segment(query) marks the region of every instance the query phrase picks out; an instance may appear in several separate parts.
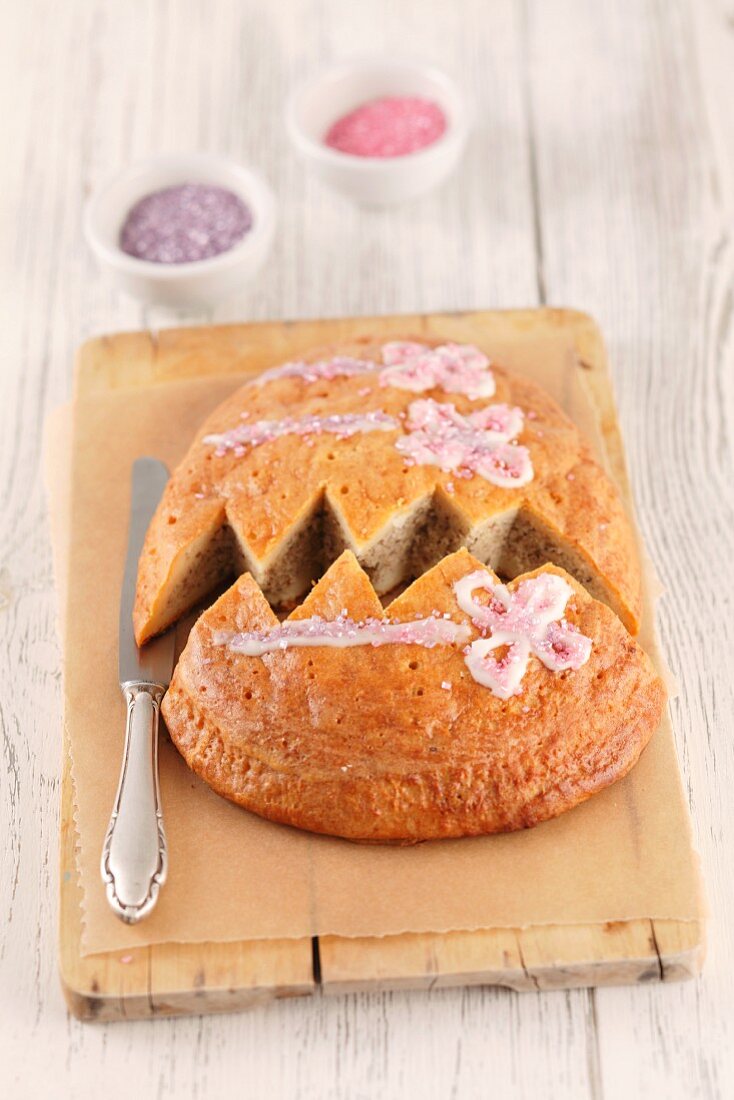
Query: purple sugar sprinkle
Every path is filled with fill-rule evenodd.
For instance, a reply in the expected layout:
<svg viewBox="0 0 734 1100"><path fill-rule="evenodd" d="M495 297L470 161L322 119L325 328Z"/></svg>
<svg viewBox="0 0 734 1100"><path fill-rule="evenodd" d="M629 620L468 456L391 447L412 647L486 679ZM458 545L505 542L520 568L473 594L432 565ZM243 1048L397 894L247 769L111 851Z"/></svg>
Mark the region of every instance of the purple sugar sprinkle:
<svg viewBox="0 0 734 1100"><path fill-rule="evenodd" d="M216 256L233 248L252 227L252 214L240 197L233 192L218 186L190 183L166 188L144 196L129 210L120 235L120 245L123 251L137 258L151 262L173 264L195 262Z"/></svg>

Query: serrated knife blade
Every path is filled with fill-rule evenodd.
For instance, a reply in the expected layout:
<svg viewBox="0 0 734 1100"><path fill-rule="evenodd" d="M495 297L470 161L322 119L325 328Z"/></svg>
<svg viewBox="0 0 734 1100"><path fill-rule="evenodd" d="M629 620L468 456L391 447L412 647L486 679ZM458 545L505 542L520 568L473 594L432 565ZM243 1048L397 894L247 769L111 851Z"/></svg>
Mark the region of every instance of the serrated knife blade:
<svg viewBox="0 0 734 1100"><path fill-rule="evenodd" d="M155 905L167 871L167 848L161 808L158 774L158 728L161 702L172 675L176 640L173 628L139 648L135 641L132 618L139 560L148 526L168 480L168 470L162 462L148 457L137 459L133 466L130 521L127 552L121 596L119 628L119 678L127 709L125 744L118 789L102 852L101 871L109 903L114 913L126 923L135 923L148 914Z"/></svg>

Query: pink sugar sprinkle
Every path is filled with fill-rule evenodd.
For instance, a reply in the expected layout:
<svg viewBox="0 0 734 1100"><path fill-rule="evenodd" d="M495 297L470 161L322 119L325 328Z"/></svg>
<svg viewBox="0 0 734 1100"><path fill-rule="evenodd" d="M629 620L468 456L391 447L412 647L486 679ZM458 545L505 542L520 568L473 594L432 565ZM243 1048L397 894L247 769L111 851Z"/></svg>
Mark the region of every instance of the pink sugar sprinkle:
<svg viewBox="0 0 734 1100"><path fill-rule="evenodd" d="M358 395L362 397L366 396L371 393L371 386L361 388L358 392Z"/></svg>
<svg viewBox="0 0 734 1100"><path fill-rule="evenodd" d="M133 955L129 954L120 957L119 962L122 964L128 964L133 961Z"/></svg>
<svg viewBox="0 0 734 1100"><path fill-rule="evenodd" d="M337 120L326 133L324 140L327 146L339 152L360 157L388 158L414 153L437 141L445 132L447 123L445 114L437 103L419 97L395 96L368 101Z"/></svg>
<svg viewBox="0 0 734 1100"><path fill-rule="evenodd" d="M572 481L576 480L575 479L575 475L572 473L568 473L567 476L567 480Z"/></svg>
<svg viewBox="0 0 734 1100"><path fill-rule="evenodd" d="M451 682L447 681L442 681L441 686L442 689L447 690L451 690L452 686Z"/></svg>

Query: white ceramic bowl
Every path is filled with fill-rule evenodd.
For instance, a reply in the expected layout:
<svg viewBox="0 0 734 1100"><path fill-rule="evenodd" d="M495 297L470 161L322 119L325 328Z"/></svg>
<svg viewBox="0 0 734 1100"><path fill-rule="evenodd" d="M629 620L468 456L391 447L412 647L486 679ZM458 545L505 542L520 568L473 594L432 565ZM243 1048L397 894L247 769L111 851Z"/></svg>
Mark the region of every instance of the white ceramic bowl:
<svg viewBox="0 0 734 1100"><path fill-rule="evenodd" d="M464 99L455 83L440 70L417 61L396 57L358 58L345 60L295 90L286 107L286 126L294 147L323 182L364 205L380 205L411 199L441 184L456 166L464 147L469 127L468 113ZM333 122L367 101L385 96L405 96L426 97L438 103L446 114L447 126L443 136L425 149L399 157L367 158L343 153L325 146L324 137Z"/></svg>
<svg viewBox="0 0 734 1100"><path fill-rule="evenodd" d="M241 288L261 267L271 247L276 218L274 197L268 185L257 173L227 159L206 153L161 155L133 164L100 188L88 202L84 219L85 237L100 263L119 288L141 301L177 307L214 303ZM216 256L195 262L176 264L156 263L135 258L122 251L119 242L120 232L128 211L139 199L153 191L183 183L205 183L227 188L242 198L252 213L252 226L241 241L231 249Z"/></svg>

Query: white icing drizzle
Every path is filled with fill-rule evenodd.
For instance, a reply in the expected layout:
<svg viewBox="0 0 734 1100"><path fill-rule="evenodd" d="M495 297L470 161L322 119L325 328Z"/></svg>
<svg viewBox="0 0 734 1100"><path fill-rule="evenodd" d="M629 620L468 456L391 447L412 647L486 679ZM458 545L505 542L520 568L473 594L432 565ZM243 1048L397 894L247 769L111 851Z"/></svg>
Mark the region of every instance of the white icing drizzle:
<svg viewBox="0 0 734 1100"><path fill-rule="evenodd" d="M533 469L528 450L513 439L523 428L522 410L504 405L490 405L463 417L451 403L440 404L429 398L412 401L404 424L380 409L359 413L311 415L300 418L287 417L278 421L263 420L252 424L242 423L227 431L206 435L202 442L216 448L215 454L220 457L230 452L241 458L248 450L288 435L307 437L330 434L344 440L362 432L405 430L405 434L395 441L396 448L410 464L433 465L467 479L476 474L501 488L520 488L533 479Z"/></svg>
<svg viewBox="0 0 734 1100"><path fill-rule="evenodd" d="M573 589L556 574L544 573L524 581L511 593L504 585L494 582L486 570L477 570L460 579L453 586L458 606L471 617L475 627L491 636L478 638L464 649L464 661L472 677L505 701L518 692L532 654L551 671L580 668L589 658L593 642L562 617ZM417 645L430 649L440 645L462 645L471 637L470 628L434 611L430 616L402 622L372 618L356 621L343 609L335 619L327 620L317 615L302 620L287 620L267 629L248 632L213 630L212 641L244 656L255 657L296 647L350 648L360 646ZM491 592L490 604L479 604L472 595L477 588ZM500 661L490 654L500 646L507 649ZM441 689L451 691L451 681L442 680Z"/></svg>
<svg viewBox="0 0 734 1100"><path fill-rule="evenodd" d="M424 392L438 387L449 393L460 393L472 399L493 396L496 387L493 374L489 368L489 359L475 346L450 343L434 348L415 342L397 341L385 344L382 348L383 361L386 365L380 374L380 384L415 392Z"/></svg>
<svg viewBox="0 0 734 1100"><path fill-rule="evenodd" d="M205 436L202 442L216 447L215 455L221 456L232 450L237 457L244 455L247 447L255 447L287 435L308 436L326 434L332 434L343 440L356 434L377 431L391 431L400 427L399 422L380 409L362 414L311 415L299 419L288 417L278 421L259 421L251 425L241 424L224 432Z"/></svg>
<svg viewBox="0 0 734 1100"><path fill-rule="evenodd" d="M487 356L474 346L450 343L434 348L420 343L408 341L393 341L382 345L381 352L384 366L374 362L349 356L338 356L310 363L299 360L283 364L267 370L252 381L259 386L284 378L297 378L307 383L341 377L352 377L380 370L380 385L422 393L438 387L448 393L460 393L472 399L492 397L495 391L495 383Z"/></svg>
<svg viewBox="0 0 734 1100"><path fill-rule="evenodd" d="M255 385L262 385L272 381L284 378L298 378L308 383L320 380L331 380L337 377L350 377L376 371L379 367L374 361L358 359L346 356L336 356L332 358L309 363L302 361L294 361L269 369L253 380Z"/></svg>
<svg viewBox="0 0 734 1100"><path fill-rule="evenodd" d="M488 572L478 569L453 584L458 606L469 615L480 630L490 632L490 637L476 640L465 651L465 662L473 678L504 701L519 692L532 653L550 670L556 672L566 669L579 669L589 658L593 641L562 617L573 590L561 577L551 573L543 573L520 583L513 593L503 585L494 582ZM489 590L492 598L488 604L480 604L472 597L476 589ZM506 653L499 661L490 654L499 647L506 647Z"/></svg>
<svg viewBox="0 0 734 1100"><path fill-rule="evenodd" d="M476 474L501 488L521 488L532 480L534 472L528 449L513 440L523 429L523 411L503 404L487 406L466 416L460 413L452 403L439 403L430 398L416 400L408 407L407 434L396 441L396 447L407 460L418 465L435 465L447 472L453 472L462 477L471 477Z"/></svg>
<svg viewBox="0 0 734 1100"><path fill-rule="evenodd" d="M394 622L370 618L356 622L343 613L334 620L326 620L317 616L300 620L287 620L267 630L235 633L215 630L212 636L215 644L226 645L230 650L248 656L259 657L266 653L285 650L292 647L316 647L325 646L339 648L370 645L376 647L388 644L408 644L432 648L437 645L447 645L466 642L471 634L469 628L450 619L435 616L404 622Z"/></svg>

